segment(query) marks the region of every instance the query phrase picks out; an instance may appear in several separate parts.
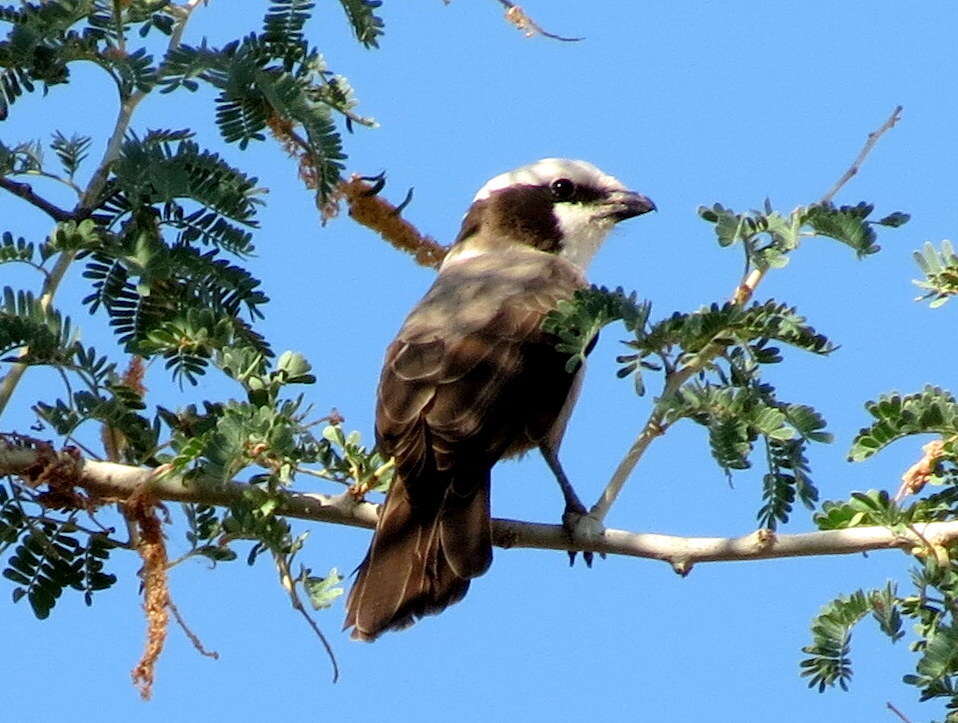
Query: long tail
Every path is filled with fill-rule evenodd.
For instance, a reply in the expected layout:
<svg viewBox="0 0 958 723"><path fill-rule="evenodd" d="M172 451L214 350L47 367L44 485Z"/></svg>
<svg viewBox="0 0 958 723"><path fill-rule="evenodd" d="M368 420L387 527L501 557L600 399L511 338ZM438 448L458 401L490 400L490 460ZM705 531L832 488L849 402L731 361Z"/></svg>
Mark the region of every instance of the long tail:
<svg viewBox="0 0 958 723"><path fill-rule="evenodd" d="M486 572L492 560L489 496L490 490L489 469L432 480L416 479L417 494L411 498L408 485L402 478L395 479L387 497L367 555L358 570L357 578L349 594L344 628L353 627L352 638L372 642L384 631L405 629L424 616L438 613L462 599L469 587L470 580Z"/></svg>

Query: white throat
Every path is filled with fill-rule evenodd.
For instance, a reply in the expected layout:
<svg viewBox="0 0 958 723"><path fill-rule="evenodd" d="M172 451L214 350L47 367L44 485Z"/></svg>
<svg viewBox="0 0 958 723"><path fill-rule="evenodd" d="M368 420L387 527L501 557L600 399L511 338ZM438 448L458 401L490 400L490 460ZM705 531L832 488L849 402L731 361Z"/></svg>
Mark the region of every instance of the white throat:
<svg viewBox="0 0 958 723"><path fill-rule="evenodd" d="M612 219L598 220L592 216L594 210L580 204L569 204L561 203L555 205L553 209L563 236L563 248L558 254L584 271L586 271L594 256L614 226Z"/></svg>

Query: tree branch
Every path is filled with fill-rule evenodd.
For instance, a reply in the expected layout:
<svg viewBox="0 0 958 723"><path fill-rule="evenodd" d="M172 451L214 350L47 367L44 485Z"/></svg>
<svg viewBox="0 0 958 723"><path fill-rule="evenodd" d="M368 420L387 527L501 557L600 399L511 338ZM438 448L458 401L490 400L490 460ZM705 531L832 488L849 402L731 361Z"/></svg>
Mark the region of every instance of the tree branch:
<svg viewBox="0 0 958 723"><path fill-rule="evenodd" d="M878 526L782 535L764 529L736 538L686 537L608 529L597 537L578 536L571 540L564 526L495 518L493 522L493 543L501 548L529 548L565 551L587 551L667 561L678 574L686 575L696 563L705 562L757 560L790 557L855 554L871 550L924 548L928 545L946 545L958 540L958 521L917 524L914 529L898 532ZM125 500L146 485L151 495L160 500L224 506L240 502L251 485L235 482L216 487L200 485L175 475L158 475L156 470L86 459L64 452L57 453L50 447L28 448L0 440L0 475L19 475L35 480L46 470L54 468L57 475L66 476L77 486L104 500ZM275 514L311 521L374 529L378 516L379 505L357 501L348 493L337 495L280 491L281 501L275 509Z"/></svg>
<svg viewBox="0 0 958 723"><path fill-rule="evenodd" d="M604 520L629 476L653 440L664 433L665 429L662 424L664 413L661 401L673 394L687 381L710 363L725 348L719 345L711 344L697 354L692 362L668 375L665 386L647 421L633 444L617 467L605 489L589 512L589 517L600 523ZM865 144L849 168L822 198L821 203L829 203L837 193L858 171L861 165L882 135L900 120L902 108L899 104L879 128L869 134ZM769 269L752 269L732 295L732 302L744 305L750 300L755 290Z"/></svg>
<svg viewBox="0 0 958 723"><path fill-rule="evenodd" d="M7 177L0 176L0 187L21 198L43 211L57 222L61 222L74 218L74 214L58 207L35 193L30 185L25 183L17 182Z"/></svg>

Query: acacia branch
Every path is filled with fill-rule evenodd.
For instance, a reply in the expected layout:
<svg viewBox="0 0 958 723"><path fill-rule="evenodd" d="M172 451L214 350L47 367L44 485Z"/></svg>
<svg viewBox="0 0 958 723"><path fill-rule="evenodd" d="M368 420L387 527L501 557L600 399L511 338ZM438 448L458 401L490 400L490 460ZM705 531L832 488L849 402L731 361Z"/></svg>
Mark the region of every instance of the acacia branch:
<svg viewBox="0 0 958 723"><path fill-rule="evenodd" d="M594 537L580 535L570 538L564 526L497 518L493 522L493 544L503 548L530 548L563 551L586 551L667 561L679 574L686 575L695 563L706 562L759 560L790 557L855 554L872 550L899 549L907 552L930 545L947 545L958 540L958 521L924 523L900 532L877 526L782 535L764 529L736 538L687 537L609 529ZM148 489L151 496L158 500L195 503L222 507L240 503L253 486L237 482L216 486L202 485L173 474L157 475L157 470L86 459L48 447L28 448L0 440L0 475L21 475L29 481L51 468L61 477L103 501L127 500L139 490ZM281 491L275 514L316 522L323 522L373 529L377 523L379 505L357 501L348 493L337 495Z"/></svg>
<svg viewBox="0 0 958 723"><path fill-rule="evenodd" d="M663 390L641 431L617 467L605 489L589 512L589 516L600 523L604 520L625 483L653 440L664 433L666 429L663 422L665 412L663 402L680 389L686 382L703 369L724 350L724 346L712 343L699 352L691 362L679 369L668 374ZM869 134L864 145L852 164L826 194L821 199L822 204L830 202L841 188L854 176L881 136L900 121L902 108L899 104L879 128ZM769 269L752 269L732 294L732 303L743 305L749 301ZM722 336L722 331L715 338Z"/></svg>
<svg viewBox="0 0 958 723"><path fill-rule="evenodd" d="M122 101L114 128L102 158L74 211L70 213L55 209L65 214L65 218L54 218L59 221L70 219L80 220L89 216L96 203L109 175L110 168L117 157L132 118L133 112L149 91L137 90ZM78 251L69 250L61 252L45 279L39 301L41 309L45 311L51 307L58 288L68 269L76 258ZM2 414L26 370L29 365L15 361L0 383L0 416ZM176 48L180 45L185 27L193 11L203 0L189 0L185 4L172 6L177 17L168 46L168 51ZM18 193L36 206L35 201ZM21 359L28 353L24 348ZM0 184L9 190L8 185Z"/></svg>

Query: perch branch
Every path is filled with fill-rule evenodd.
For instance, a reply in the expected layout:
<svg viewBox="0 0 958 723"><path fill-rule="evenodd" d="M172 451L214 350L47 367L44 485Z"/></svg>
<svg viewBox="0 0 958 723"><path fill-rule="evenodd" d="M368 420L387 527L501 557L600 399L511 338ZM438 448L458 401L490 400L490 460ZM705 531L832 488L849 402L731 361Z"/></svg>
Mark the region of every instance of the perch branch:
<svg viewBox="0 0 958 723"><path fill-rule="evenodd" d="M587 551L667 561L679 574L687 574L696 562L741 561L791 557L854 554L872 550L899 549L908 552L931 544L947 545L958 540L958 521L924 523L899 532L876 526L783 535L762 529L740 537L688 537L610 529L595 537L576 536L571 540L564 526L495 518L493 522L493 542L501 548L529 548L568 551ZM225 506L239 502L251 486L237 482L215 487L200 485L175 475L157 476L155 470L81 458L74 454L54 451L51 447L27 448L0 440L0 474L23 475L29 480L54 464L58 474L68 476L74 483L102 500L126 500L148 481L150 492L157 500ZM275 514L311 521L340 524L370 529L375 527L379 506L368 502L358 502L348 493L337 495L283 491Z"/></svg>

